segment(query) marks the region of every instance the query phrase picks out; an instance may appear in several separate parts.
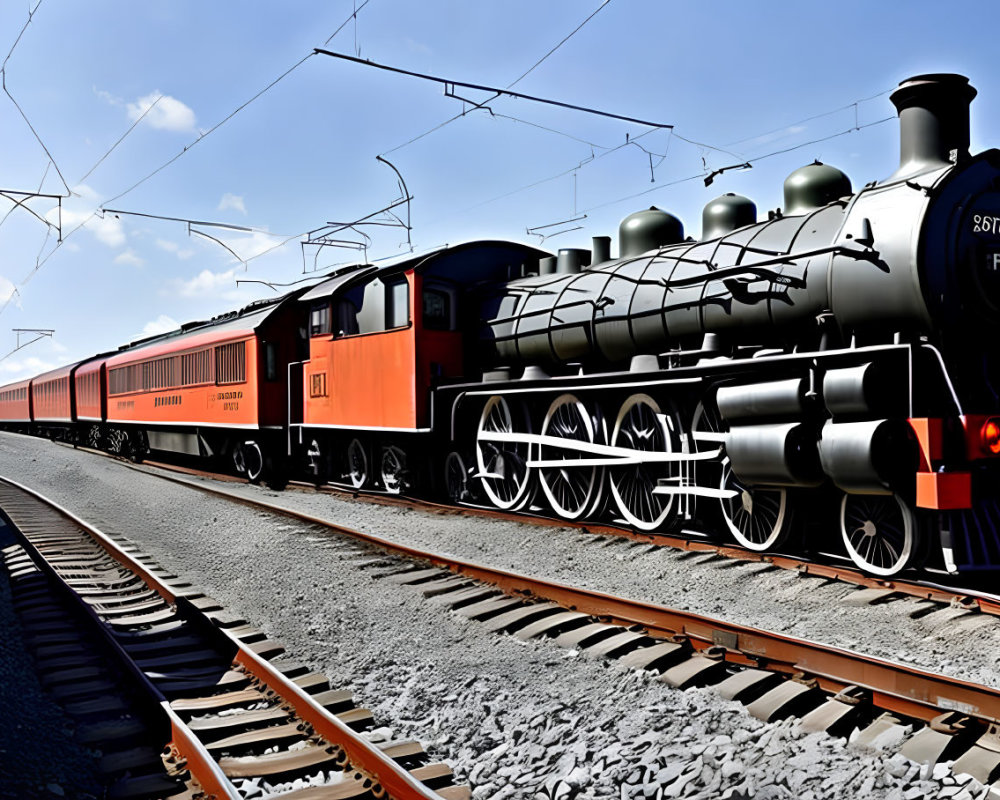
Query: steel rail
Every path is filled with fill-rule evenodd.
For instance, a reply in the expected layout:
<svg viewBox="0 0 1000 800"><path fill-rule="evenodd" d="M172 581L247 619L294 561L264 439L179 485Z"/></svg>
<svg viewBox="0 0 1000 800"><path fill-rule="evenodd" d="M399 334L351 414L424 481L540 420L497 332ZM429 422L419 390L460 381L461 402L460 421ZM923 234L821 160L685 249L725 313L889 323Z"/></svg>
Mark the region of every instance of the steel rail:
<svg viewBox="0 0 1000 800"><path fill-rule="evenodd" d="M993 722L1000 722L1000 690L836 647L734 623L641 600L631 599L492 567L394 542L378 535L362 532L315 516L173 476L163 477L194 489L331 530L407 558L421 561L495 586L505 592L555 602L566 607L625 626L639 625L658 637L684 636L699 650L724 647L724 658L734 664L760 666L776 671L815 679L822 688L835 693L853 685L869 690L879 707L928 722L946 710L955 710Z"/></svg>
<svg viewBox="0 0 1000 800"><path fill-rule="evenodd" d="M957 605L993 616L1000 616L1000 596L971 590L951 588L940 584L924 581L907 581L894 576L890 579L869 576L850 566L825 564L785 554L751 551L738 546L663 533L645 533L607 523L588 521L583 522L538 516L475 505L456 506L403 496L373 493L347 487L329 485L323 490L392 505L404 504L410 507L440 512L465 513L537 526L560 526L598 535L614 536L682 551L715 554L729 559L768 564L800 574L913 597L935 602ZM190 482L171 475L152 472L149 468L198 477L206 477L225 483L245 484L245 479L161 462L147 461L140 465L122 461L124 465L137 471L186 484ZM315 488L310 484L292 482L297 489ZM80 447L84 450L106 457L112 457L101 451Z"/></svg>
<svg viewBox="0 0 1000 800"><path fill-rule="evenodd" d="M307 693L287 679L273 666L231 633L206 621L207 625L226 636L236 649L234 662L244 667L271 689L303 719L310 723L319 734L343 751L352 767L366 774L394 800L441 800L441 795L414 778L406 770L320 705ZM160 700L175 735L173 744L189 764L189 769L203 787L217 787L218 797L239 800L242 796L223 774L214 758L173 711L165 699ZM149 586L167 601L176 604L179 598L169 585L146 569L105 534L68 510L35 490L5 476L0 476L0 481L21 491L43 505L57 512L89 535L111 556L142 577ZM32 545L31 550L44 562L43 558ZM193 613L200 613L187 603Z"/></svg>

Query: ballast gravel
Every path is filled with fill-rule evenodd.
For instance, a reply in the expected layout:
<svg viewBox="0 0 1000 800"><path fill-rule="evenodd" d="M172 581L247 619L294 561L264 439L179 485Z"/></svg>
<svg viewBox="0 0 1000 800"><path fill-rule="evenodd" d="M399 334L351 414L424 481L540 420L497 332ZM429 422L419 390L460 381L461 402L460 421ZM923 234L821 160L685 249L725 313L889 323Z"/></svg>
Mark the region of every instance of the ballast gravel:
<svg viewBox="0 0 1000 800"><path fill-rule="evenodd" d="M923 771L896 754L860 750L824 734L803 734L794 720L769 725L753 719L740 704L724 701L710 689L678 691L617 663L564 650L547 640L523 641L497 634L382 578L393 562L316 528L201 494L105 458L21 436L0 433L0 474L31 486L107 532L123 534L155 559L284 643L292 656L326 673L337 687L354 689L358 703L372 709L383 733L422 741L434 758L448 761L477 798L761 798L866 798L981 797L985 790L942 769ZM850 588L751 565L685 555L561 528L418 511L293 490L281 493L227 483L225 488L278 503L398 541L478 561L827 642L997 686L998 623L946 610L931 612L909 600L859 608L841 603Z"/></svg>
<svg viewBox="0 0 1000 800"><path fill-rule="evenodd" d="M79 745L73 738L74 724L45 693L36 675L33 662L26 648L17 616L14 610L8 573L0 562L0 799L19 800L51 798L76 798L83 800L100 797L104 791L98 775L98 754ZM16 539L11 529L0 521L0 552L16 544Z"/></svg>

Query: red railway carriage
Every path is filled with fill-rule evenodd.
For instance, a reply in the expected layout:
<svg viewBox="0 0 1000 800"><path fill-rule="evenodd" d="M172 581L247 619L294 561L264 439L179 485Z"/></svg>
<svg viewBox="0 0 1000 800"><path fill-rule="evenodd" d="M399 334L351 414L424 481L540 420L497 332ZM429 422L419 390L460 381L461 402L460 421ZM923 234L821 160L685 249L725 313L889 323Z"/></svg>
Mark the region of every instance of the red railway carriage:
<svg viewBox="0 0 1000 800"><path fill-rule="evenodd" d="M79 362L44 373L31 380L32 418L36 426L48 431L50 435L62 436L76 420L72 376Z"/></svg>
<svg viewBox="0 0 1000 800"><path fill-rule="evenodd" d="M287 415L287 364L300 355L298 308L290 296L280 300L254 304L242 310L207 322L186 324L180 331L132 346L106 360L101 367L106 373L106 420L109 449L136 457L150 450L231 458L238 471L257 481L274 459L282 457L287 446L284 426Z"/></svg>
<svg viewBox="0 0 1000 800"><path fill-rule="evenodd" d="M414 479L413 461L426 465L433 431L432 387L478 372L474 343L480 322L467 298L476 286L509 279L535 269L540 257L548 254L523 244L479 240L379 267L365 265L352 267L311 288L299 298L309 309L309 360L301 364L301 398L290 399L292 440L299 445L314 474L321 479L348 480L356 487L378 484L389 491L399 491Z"/></svg>
<svg viewBox="0 0 1000 800"><path fill-rule="evenodd" d="M0 425L16 430L30 428L31 420L31 406L30 379L0 387Z"/></svg>

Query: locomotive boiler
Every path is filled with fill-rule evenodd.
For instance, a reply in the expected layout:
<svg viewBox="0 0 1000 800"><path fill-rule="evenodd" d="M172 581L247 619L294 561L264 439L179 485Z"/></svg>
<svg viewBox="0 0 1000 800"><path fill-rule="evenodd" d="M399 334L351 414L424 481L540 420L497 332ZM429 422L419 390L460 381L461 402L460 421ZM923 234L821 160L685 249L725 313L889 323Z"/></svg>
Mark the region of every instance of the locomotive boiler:
<svg viewBox="0 0 1000 800"><path fill-rule="evenodd" d="M977 91L960 75L934 74L906 79L891 95L900 123L900 166L890 177L855 191L843 172L817 162L796 171L784 183L784 206L760 222L751 201L727 194L705 207L702 240L685 239L680 220L655 208L626 217L619 230L620 257L611 259L606 240L595 240L594 252L565 250L531 276L508 283L484 299L482 348L495 369L454 403L467 431L474 425L474 470L490 503L512 509L533 501L536 484L558 515L584 519L609 504L614 516L641 530L721 525L741 544L756 551L774 548L792 531L807 538L837 528L849 556L869 573L893 575L931 549L946 568L995 566L1000 557L995 499L1000 433L995 333L1000 322L1000 152L969 153L969 106Z"/></svg>

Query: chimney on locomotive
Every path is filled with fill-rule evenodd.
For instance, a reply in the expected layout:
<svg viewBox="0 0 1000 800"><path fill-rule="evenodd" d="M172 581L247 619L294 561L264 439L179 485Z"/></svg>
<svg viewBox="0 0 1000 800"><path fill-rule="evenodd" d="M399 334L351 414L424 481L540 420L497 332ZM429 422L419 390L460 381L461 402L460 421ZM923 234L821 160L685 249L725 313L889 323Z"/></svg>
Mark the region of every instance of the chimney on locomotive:
<svg viewBox="0 0 1000 800"><path fill-rule="evenodd" d="M900 179L928 169L939 168L959 161L968 156L970 137L969 107L977 92L969 83L968 78L957 74L924 74L902 81L890 97L898 112L900 123L900 166L890 179Z"/></svg>

